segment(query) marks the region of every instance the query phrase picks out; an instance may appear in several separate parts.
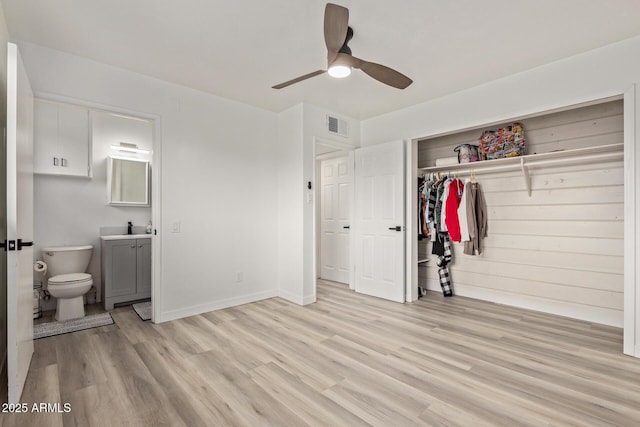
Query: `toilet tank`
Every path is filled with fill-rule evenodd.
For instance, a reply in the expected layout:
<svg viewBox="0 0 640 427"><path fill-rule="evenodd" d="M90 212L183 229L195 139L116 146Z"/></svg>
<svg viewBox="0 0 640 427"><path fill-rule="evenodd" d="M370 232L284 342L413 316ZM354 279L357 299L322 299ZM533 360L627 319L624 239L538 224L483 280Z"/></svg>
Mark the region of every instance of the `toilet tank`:
<svg viewBox="0 0 640 427"><path fill-rule="evenodd" d="M86 246L73 246L51 247L42 248L43 261L47 264L47 274L52 277L62 274L83 273L87 270L91 258L93 246L88 245Z"/></svg>

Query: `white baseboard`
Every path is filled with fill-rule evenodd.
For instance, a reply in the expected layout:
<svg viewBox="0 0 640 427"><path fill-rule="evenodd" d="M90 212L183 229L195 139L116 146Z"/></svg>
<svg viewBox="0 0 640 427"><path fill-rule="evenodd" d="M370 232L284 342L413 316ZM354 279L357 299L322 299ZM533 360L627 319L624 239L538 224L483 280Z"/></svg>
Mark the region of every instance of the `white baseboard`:
<svg viewBox="0 0 640 427"><path fill-rule="evenodd" d="M311 304L316 302L316 298L315 295L311 295L303 297L283 290L279 290L278 296L286 300L296 304L304 306L305 305Z"/></svg>
<svg viewBox="0 0 640 427"><path fill-rule="evenodd" d="M557 315L600 324L622 328L623 326L623 316L621 311L597 307L583 305L524 295L513 294L470 286L460 285L456 287L454 283L454 295L462 296L521 308ZM428 290L438 291L442 291L439 285L428 286Z"/></svg>
<svg viewBox="0 0 640 427"><path fill-rule="evenodd" d="M206 303L179 309L166 311L160 313L161 319L154 319L155 323L159 323L178 319L213 311L240 305L259 301L279 296L278 292L276 289L272 290L216 301Z"/></svg>

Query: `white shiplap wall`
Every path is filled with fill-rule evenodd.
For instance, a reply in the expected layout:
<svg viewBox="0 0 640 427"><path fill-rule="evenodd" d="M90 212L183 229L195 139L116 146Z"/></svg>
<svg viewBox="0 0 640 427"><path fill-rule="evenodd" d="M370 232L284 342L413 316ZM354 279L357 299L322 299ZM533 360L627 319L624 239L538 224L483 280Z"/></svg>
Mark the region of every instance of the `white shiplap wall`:
<svg viewBox="0 0 640 427"><path fill-rule="evenodd" d="M478 175L487 202L489 223L488 236L484 241L484 253L480 256L463 255L461 244L454 244L454 259L450 267L454 290L457 294L487 299L610 325L623 326L623 194L624 184L623 165L621 161L583 165L569 165L538 168L531 171L532 196L527 196L521 174L517 171ZM622 101L614 101L523 120L528 154L623 142ZM466 142L475 143L483 129L479 129L419 142L419 167L432 166L436 158L450 156L454 146ZM419 284L427 283L428 289L439 290L437 268L434 259L419 271ZM424 258L431 252L431 245L423 241L419 243L419 258Z"/></svg>

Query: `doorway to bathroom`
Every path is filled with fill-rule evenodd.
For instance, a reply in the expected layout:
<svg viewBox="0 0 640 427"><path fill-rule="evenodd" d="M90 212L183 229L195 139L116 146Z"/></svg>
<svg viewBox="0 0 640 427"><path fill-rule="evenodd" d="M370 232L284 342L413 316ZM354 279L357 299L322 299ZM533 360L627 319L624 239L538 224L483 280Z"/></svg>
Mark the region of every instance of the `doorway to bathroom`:
<svg viewBox="0 0 640 427"><path fill-rule="evenodd" d="M160 187L160 118L153 115L95 104L64 97L42 95L36 99L35 122L36 149L39 135L50 134L50 130L39 128L39 124L47 121L46 111L57 111L58 129L68 125L59 120L68 111L88 119L87 132L76 132L87 136L87 152L80 157L86 165L72 173L65 170L38 168L37 157L34 178L34 198L35 260L42 259L43 249L62 246L89 245L94 249L86 272L92 275L94 285L85 296L85 311L88 316L108 312L119 306L126 306L133 311L132 304L146 303L141 311L146 319L153 319L153 306L158 298L154 288L159 282L158 264L152 260L159 255L159 236L155 225L159 223ZM40 323L53 319L57 303L47 290L47 274L37 273L33 280L43 285L41 305L43 316L35 322ZM36 156L46 150L36 150ZM67 148L73 153L76 148Z"/></svg>

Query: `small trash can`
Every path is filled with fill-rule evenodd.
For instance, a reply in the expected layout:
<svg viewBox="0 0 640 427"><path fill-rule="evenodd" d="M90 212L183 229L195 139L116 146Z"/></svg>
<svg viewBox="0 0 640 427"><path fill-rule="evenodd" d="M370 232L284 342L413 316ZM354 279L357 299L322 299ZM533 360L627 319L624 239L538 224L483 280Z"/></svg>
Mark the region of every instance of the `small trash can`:
<svg viewBox="0 0 640 427"><path fill-rule="evenodd" d="M42 282L34 282L33 287L33 319L37 319L42 317L41 298Z"/></svg>

